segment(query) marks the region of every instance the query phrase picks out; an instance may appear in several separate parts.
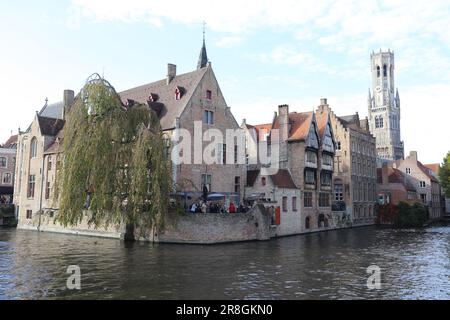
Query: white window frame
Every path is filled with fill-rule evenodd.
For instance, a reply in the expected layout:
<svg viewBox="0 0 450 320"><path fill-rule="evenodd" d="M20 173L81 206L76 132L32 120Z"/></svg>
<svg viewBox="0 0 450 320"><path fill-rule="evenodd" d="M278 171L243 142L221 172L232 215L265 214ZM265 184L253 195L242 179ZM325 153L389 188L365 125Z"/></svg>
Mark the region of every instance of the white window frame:
<svg viewBox="0 0 450 320"><path fill-rule="evenodd" d="M10 172L4 172L2 178L2 183L5 184L11 184L12 182L12 173ZM9 174L9 181L5 181L6 176L8 176Z"/></svg>
<svg viewBox="0 0 450 320"><path fill-rule="evenodd" d="M6 156L2 156L1 158L0 156L0 159L4 159L5 165L1 165L1 161L0 163L0 167L3 168L7 168L8 166L8 158Z"/></svg>

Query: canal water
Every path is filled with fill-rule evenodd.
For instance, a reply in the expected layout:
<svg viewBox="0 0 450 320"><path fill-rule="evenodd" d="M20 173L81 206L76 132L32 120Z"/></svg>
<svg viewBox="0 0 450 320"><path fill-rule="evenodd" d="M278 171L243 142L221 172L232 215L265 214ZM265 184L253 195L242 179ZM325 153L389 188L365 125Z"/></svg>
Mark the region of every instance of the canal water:
<svg viewBox="0 0 450 320"><path fill-rule="evenodd" d="M154 245L146 243L126 244L118 240L104 239L4 229L0 229L0 299L236 299L450 299L450 227L441 226L420 230L396 230L371 227L336 231L284 238L267 242L254 242L208 246L186 245ZM66 288L67 268L72 265L80 266L81 273L81 291L72 291ZM381 289L368 289L367 284L367 268L374 264L381 268Z"/></svg>

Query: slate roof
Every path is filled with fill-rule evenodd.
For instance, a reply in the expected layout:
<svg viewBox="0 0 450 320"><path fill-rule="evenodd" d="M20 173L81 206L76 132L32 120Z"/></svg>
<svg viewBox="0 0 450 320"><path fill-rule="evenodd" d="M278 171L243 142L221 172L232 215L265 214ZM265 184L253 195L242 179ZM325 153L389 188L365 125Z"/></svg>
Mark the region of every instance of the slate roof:
<svg viewBox="0 0 450 320"><path fill-rule="evenodd" d="M260 172L260 170L248 170L247 173L247 186L253 186Z"/></svg>
<svg viewBox="0 0 450 320"><path fill-rule="evenodd" d="M209 67L205 67L195 71L175 76L173 80L168 85L166 79L161 80L151 83L133 88L119 93L122 100L126 105L127 100L133 100L140 103L147 103L152 94L157 98L156 102L160 103L160 122L163 130L173 129L175 126L175 122L176 118L180 117L186 106L200 82ZM180 101L175 99L175 91L178 87L182 93Z"/></svg>
<svg viewBox="0 0 450 320"><path fill-rule="evenodd" d="M63 127L64 127L65 121L60 119L51 118L40 116L38 114L38 123L42 134L45 135L52 136L56 136Z"/></svg>
<svg viewBox="0 0 450 320"><path fill-rule="evenodd" d="M64 128L60 130L56 136L55 141L46 149L44 153L47 154L52 154L59 153L63 151L63 144L62 144L64 137Z"/></svg>
<svg viewBox="0 0 450 320"><path fill-rule="evenodd" d="M62 119L62 110L64 105L62 100L59 102L47 105L46 104L38 114L41 116L45 117L58 119Z"/></svg>

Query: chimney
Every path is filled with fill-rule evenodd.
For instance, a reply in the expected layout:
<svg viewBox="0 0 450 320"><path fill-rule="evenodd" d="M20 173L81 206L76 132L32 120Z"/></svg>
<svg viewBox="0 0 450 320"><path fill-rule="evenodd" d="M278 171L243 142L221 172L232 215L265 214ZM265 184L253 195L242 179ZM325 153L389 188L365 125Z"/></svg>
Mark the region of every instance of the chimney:
<svg viewBox="0 0 450 320"><path fill-rule="evenodd" d="M412 151L411 150L410 155L409 157L415 161L417 162L418 160L418 156L417 151Z"/></svg>
<svg viewBox="0 0 450 320"><path fill-rule="evenodd" d="M62 120L63 119L65 119L66 112L69 110L74 101L74 97L75 95L73 90L64 90L63 97Z"/></svg>
<svg viewBox="0 0 450 320"><path fill-rule="evenodd" d="M388 175L389 171L388 163L384 162L382 166L382 184L384 185L389 183L388 179Z"/></svg>
<svg viewBox="0 0 450 320"><path fill-rule="evenodd" d="M286 141L289 137L289 111L289 107L286 103L285 105L280 105L278 108L279 120L280 140L282 141Z"/></svg>
<svg viewBox="0 0 450 320"><path fill-rule="evenodd" d="M177 66L169 63L168 65L167 76L167 86L176 76L176 72Z"/></svg>

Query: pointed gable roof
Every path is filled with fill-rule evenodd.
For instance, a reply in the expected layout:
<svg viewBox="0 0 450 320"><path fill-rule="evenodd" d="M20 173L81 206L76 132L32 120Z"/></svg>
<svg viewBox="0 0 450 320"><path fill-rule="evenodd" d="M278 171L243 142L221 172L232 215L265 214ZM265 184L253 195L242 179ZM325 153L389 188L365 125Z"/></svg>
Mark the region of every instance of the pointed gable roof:
<svg viewBox="0 0 450 320"><path fill-rule="evenodd" d="M42 135L52 136L56 136L64 126L65 122L64 120L52 118L45 117L37 115L38 124Z"/></svg>
<svg viewBox="0 0 450 320"><path fill-rule="evenodd" d="M316 114L316 120L319 136L322 140L323 139L326 131L326 128L329 122L329 113L326 111L317 111Z"/></svg>
<svg viewBox="0 0 450 320"><path fill-rule="evenodd" d="M279 188L292 189L297 189L297 186L295 184L289 171L285 169L279 169L276 174L270 175L269 176L274 185ZM252 186L254 185L258 177L261 173L261 170L250 170L248 171L247 172L247 186L251 187Z"/></svg>
<svg viewBox="0 0 450 320"><path fill-rule="evenodd" d="M431 170L425 166L419 161L417 161L417 165L420 170L432 181L438 183L440 183L439 182L436 178L432 172L430 172Z"/></svg>
<svg viewBox="0 0 450 320"><path fill-rule="evenodd" d="M205 39L203 39L203 45L200 52L199 59L197 67L197 69L201 69L206 67L208 62L208 60L206 48Z"/></svg>
<svg viewBox="0 0 450 320"><path fill-rule="evenodd" d="M119 94L124 104L128 100L133 100L140 103L147 103L150 97L158 97L157 103L161 103L160 117L160 121L162 129L165 130L173 129L175 126L175 119L181 116L181 115L203 77L209 68L203 68L198 70L180 75L174 77L172 81L168 84L166 79L161 80L124 91ZM184 89L179 100L175 100L175 91L177 87Z"/></svg>

